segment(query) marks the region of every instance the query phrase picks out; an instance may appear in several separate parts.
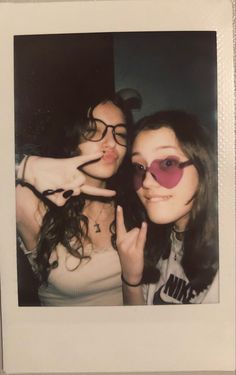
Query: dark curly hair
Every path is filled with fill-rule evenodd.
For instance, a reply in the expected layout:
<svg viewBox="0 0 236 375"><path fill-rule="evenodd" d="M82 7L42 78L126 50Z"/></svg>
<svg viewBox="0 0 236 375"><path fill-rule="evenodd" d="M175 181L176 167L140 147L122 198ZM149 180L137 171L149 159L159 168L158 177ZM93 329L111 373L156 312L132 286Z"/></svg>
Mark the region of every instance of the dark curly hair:
<svg viewBox="0 0 236 375"><path fill-rule="evenodd" d="M218 269L218 224L217 205L218 201L217 196L217 158L214 135L210 133L200 125L196 117L183 111L171 110L167 111L161 111L144 118L139 121L135 130L134 138L141 132L151 130L155 130L164 127L170 128L174 132L182 150L187 157L192 160L199 177L199 187L194 199L189 221L188 228L184 236L184 252L182 260L182 265L185 273L194 289L199 292L207 287L212 281ZM145 251L145 264L143 278L143 283L152 283L159 281L160 273L156 266L160 258L168 258L171 246L170 239L171 231L173 227L173 223L161 225L151 223L147 216L143 207L136 195L130 189L130 205L125 212L126 222L127 226L140 225L143 220L148 221L148 233Z"/></svg>
<svg viewBox="0 0 236 375"><path fill-rule="evenodd" d="M44 202L46 209L41 228L37 248L37 259L40 281L42 283L47 282L48 276L51 269L57 267L58 262L49 263L49 259L52 252L60 242L66 248L69 253L78 258L82 259L88 257L84 252L83 241L89 239L88 230L88 217L82 214L86 199L93 200L98 200L102 202L108 202L112 200L117 204L124 201L125 191L126 188L123 182L127 180L127 171L124 166L127 164L127 155L117 174L109 179L106 187L117 190L116 198L108 198L87 196L83 193L76 197L71 197L63 207L59 207L41 196L40 199ZM69 116L57 116L50 120L50 126L44 140L43 147L40 152L41 156L56 157L70 157L78 155L78 145L83 134L86 130L88 123L87 117L88 107L86 111L70 113ZM131 138L132 128L132 115L129 106L119 95L101 99L89 107L91 113L98 104L110 101L116 106L121 109L124 115L127 126L128 140ZM115 241L115 219L110 225L112 247L116 248ZM56 133L57 135L57 144L52 143Z"/></svg>

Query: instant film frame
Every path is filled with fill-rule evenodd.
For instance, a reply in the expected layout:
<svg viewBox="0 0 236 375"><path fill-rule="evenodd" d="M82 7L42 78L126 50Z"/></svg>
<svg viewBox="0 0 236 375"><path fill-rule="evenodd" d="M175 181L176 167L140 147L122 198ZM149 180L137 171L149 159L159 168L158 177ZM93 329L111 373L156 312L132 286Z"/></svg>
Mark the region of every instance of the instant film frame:
<svg viewBox="0 0 236 375"><path fill-rule="evenodd" d="M2 250L1 265L4 370L8 372L106 372L171 371L194 371L207 370L230 371L234 369L234 287L235 281L234 262L234 171L233 100L233 57L232 34L232 10L230 1L193 1L111 1L65 3L1 4L1 56L3 56L1 70L1 111L3 124L1 138L1 158L4 162L1 203L3 208L2 217L1 246ZM209 305L179 306L173 309L166 306L135 307L69 308L17 308L17 292L15 251L9 251L15 247L14 164L13 36L17 34L48 34L88 32L149 31L191 31L215 31L217 36L218 125L219 174L220 272L220 304ZM225 248L227 243L227 255Z"/></svg>
<svg viewBox="0 0 236 375"><path fill-rule="evenodd" d="M93 101L131 87L139 91L142 98L141 108L132 111L136 120L161 110L175 109L194 113L202 125L207 128L212 141L217 146L217 76L216 53L216 31L178 31L146 32L122 32L27 35L14 35L14 86L15 120L15 141L16 153L35 153L40 155L61 156L65 139L64 129L70 126L71 114L75 110L86 111ZM96 278L87 291L90 301L83 297L86 293L84 289L73 297L57 284L56 276L54 274L55 283L49 291L49 302L43 291L45 304L50 303L61 306L82 306L86 303L93 306L106 304L105 300L101 301L95 285L102 280ZM18 248L17 255L18 287L19 306L34 306L40 303L36 294L37 286L32 291L35 281L28 268L29 262L22 249ZM160 303L164 304L175 295L175 304L191 295L187 283L176 276L166 282L167 290ZM124 178L116 187L117 191L123 190L128 181ZM214 250L218 255L218 227L216 222L215 246ZM64 276L68 278L67 284L74 273L81 272L79 268ZM217 182L214 186L214 204L217 200ZM219 294L216 290L215 303L219 302ZM113 302L110 296L110 305L116 305L117 297ZM91 272L89 262L84 271ZM111 289L103 281L109 295ZM214 158L217 163L217 153L215 149ZM115 278L122 284L118 274ZM59 289L58 293L54 293L55 287ZM109 279L109 273L103 279ZM55 114L57 121L52 119Z"/></svg>

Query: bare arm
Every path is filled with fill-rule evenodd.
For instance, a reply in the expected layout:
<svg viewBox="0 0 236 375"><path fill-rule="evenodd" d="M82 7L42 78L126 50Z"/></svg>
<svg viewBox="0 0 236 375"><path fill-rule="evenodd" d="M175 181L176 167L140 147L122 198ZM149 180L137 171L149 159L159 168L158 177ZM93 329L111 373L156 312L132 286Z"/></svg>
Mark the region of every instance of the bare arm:
<svg viewBox="0 0 236 375"><path fill-rule="evenodd" d="M122 288L123 293L123 297L124 305L144 305L145 303L142 288L141 286L135 287L130 287L123 283Z"/></svg>
<svg viewBox="0 0 236 375"><path fill-rule="evenodd" d="M28 250L32 250L36 246L40 229L42 223L42 219L45 213L45 207L39 198L41 194L58 206L63 206L70 197L78 195L82 192L91 195L112 196L116 193L111 190L97 188L86 184L86 179L82 171L79 170L80 167L89 162L95 162L101 158L102 152L97 154L81 156L63 159L47 158L35 156L25 157L21 162L17 169L17 179L24 183L26 183L40 193L38 198L29 188L19 185L16 188L16 213L17 227L23 241Z"/></svg>
<svg viewBox="0 0 236 375"><path fill-rule="evenodd" d="M25 245L28 250L33 250L36 246L41 225L42 221L45 211L44 207L39 200L30 189L18 185L16 188L16 222L18 231Z"/></svg>

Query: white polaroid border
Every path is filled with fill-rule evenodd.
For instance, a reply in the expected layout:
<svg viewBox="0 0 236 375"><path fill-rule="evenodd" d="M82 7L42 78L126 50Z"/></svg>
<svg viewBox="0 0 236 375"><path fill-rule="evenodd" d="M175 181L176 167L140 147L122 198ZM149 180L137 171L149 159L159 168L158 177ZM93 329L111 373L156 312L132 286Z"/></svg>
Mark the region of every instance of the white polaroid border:
<svg viewBox="0 0 236 375"><path fill-rule="evenodd" d="M57 373L111 372L194 371L233 371L235 367L234 357L235 267L234 249L235 245L234 194L234 136L232 5L230 0L117 0L113 1L95 1L32 3L0 3L0 97L1 139L0 143L1 179L1 229L0 236L1 258L2 316L4 370L8 373L56 372ZM94 32L143 31L151 31L217 31L218 101L219 193L220 291L220 303L209 305L118 307L81 307L63 308L17 307L17 285L15 249L14 138L13 35L18 34L36 34Z"/></svg>

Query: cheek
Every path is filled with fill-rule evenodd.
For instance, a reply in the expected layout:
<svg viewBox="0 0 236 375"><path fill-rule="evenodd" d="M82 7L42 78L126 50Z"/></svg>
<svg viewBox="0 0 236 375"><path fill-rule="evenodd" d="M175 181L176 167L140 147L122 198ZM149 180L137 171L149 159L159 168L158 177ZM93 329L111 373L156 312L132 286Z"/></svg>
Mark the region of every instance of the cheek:
<svg viewBox="0 0 236 375"><path fill-rule="evenodd" d="M118 158L119 165L121 164L126 154L127 150L126 148L122 147L121 149L121 147L116 151L118 151L119 159Z"/></svg>
<svg viewBox="0 0 236 375"><path fill-rule="evenodd" d="M143 189L141 188L138 190L136 190L136 193L141 202L145 205L144 202L145 201L143 195Z"/></svg>
<svg viewBox="0 0 236 375"><path fill-rule="evenodd" d="M176 189L176 195L177 195L181 198L187 202L194 196L198 189L199 183L199 179L197 171L194 167L188 169L190 170L186 170L179 184Z"/></svg>
<svg viewBox="0 0 236 375"><path fill-rule="evenodd" d="M192 206L192 202L186 205L186 200L175 199L177 197L173 197L169 200L165 202L159 203L149 203L145 202L141 195L139 197L145 208L148 216L151 221L156 224L168 224L173 223L177 221L181 218L187 215L191 210Z"/></svg>
<svg viewBox="0 0 236 375"><path fill-rule="evenodd" d="M144 192L142 187L136 193L146 210L148 216L151 221L157 224L167 224L172 223L178 220L189 213L191 211L193 204L193 200L189 202L197 191L199 182L198 175L194 167L194 170L190 170L188 174L184 174L184 175L179 183L176 187L172 189L167 189L161 188L160 193L170 194L171 198L164 202L154 203L147 202L144 197Z"/></svg>

